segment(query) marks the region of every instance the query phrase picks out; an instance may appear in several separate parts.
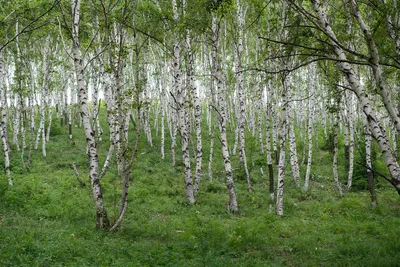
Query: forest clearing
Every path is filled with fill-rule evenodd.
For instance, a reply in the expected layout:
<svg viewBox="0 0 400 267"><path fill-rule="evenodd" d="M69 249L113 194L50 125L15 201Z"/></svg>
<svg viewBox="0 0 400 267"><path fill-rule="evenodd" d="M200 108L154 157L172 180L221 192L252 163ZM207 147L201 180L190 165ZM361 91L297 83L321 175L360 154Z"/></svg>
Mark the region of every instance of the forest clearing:
<svg viewBox="0 0 400 267"><path fill-rule="evenodd" d="M91 0L6 0L0 7L0 134L2 151L0 159L0 266L387 266L398 266L400 262L400 170L398 145L400 125L400 9L396 0L297 1L227 0Z"/></svg>

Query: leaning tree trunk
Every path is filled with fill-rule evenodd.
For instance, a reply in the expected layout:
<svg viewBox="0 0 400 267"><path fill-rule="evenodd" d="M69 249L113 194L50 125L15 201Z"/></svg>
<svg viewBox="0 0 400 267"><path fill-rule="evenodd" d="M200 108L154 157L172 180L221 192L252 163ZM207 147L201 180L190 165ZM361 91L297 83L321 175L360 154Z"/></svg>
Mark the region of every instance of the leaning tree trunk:
<svg viewBox="0 0 400 267"><path fill-rule="evenodd" d="M397 130L400 131L400 119L399 115L394 106L389 92L383 76L383 71L381 66L379 53L372 34L367 25L366 25L358 8L358 5L355 0L350 0L349 2L352 9L352 12L358 23L364 35L364 38L367 45L370 56L370 65L373 71L374 76L376 84L376 87L389 116Z"/></svg>
<svg viewBox="0 0 400 267"><path fill-rule="evenodd" d="M385 130L382 126L377 116L374 105L369 98L367 93L363 88L357 75L352 67L348 62L347 58L341 46L337 45L339 43L334 32L333 32L326 14L318 0L314 0L313 5L319 20L319 25L330 38L332 46L334 47L334 51L338 60L340 60L336 65L346 78L350 86L358 98L362 107L363 111L367 118L368 125L374 137L377 141L382 153L382 157L391 175L390 183L394 186L398 193L400 194L400 167L394 155L391 150L389 141L385 132Z"/></svg>
<svg viewBox="0 0 400 267"><path fill-rule="evenodd" d="M72 18L72 39L73 43L72 48L72 55L74 62L75 73L78 87L80 104L86 142L89 149L90 171L89 177L91 182L92 192L95 201L96 215L96 224L97 228L102 229L108 227L109 223L104 203L100 181L98 177L98 170L99 164L97 146L94 133L91 124L91 119L89 115L87 92L84 80L84 66L80 48L79 37L80 7L81 0L71 0Z"/></svg>

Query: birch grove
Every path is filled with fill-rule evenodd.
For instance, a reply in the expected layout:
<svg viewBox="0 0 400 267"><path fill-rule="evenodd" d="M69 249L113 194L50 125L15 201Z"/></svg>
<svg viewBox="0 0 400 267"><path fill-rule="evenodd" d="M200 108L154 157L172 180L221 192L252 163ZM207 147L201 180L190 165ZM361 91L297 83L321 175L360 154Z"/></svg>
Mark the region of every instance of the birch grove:
<svg viewBox="0 0 400 267"><path fill-rule="evenodd" d="M3 155L1 169L9 186L23 181L15 179L15 172L28 172L37 159L49 160L58 133L68 133L66 143L87 157L87 164L66 163L88 173L98 228L115 231L121 227L124 216L129 213L130 194L141 156L156 149L161 162L153 158L151 164L169 164L172 174L183 178L181 185L175 185L190 207L202 204L204 193L220 184L226 186L228 200L226 207L229 213L237 213L244 196L237 192L244 186L254 199L261 192L279 217L284 214L286 188L297 190L302 197L310 194L326 178L339 197L360 189L360 181L367 182L373 206L378 205L373 176L385 178L400 195L400 166L398 160L399 113L400 97L398 84L400 64L399 12L387 10L384 6L399 7L396 1L375 1L367 3L355 0L340 2L312 0L300 2L291 0L263 3L259 1L199 1L177 0L170 1L126 0L116 2L105 0L91 1L71 0L56 2L43 12L36 14L37 21L43 20L43 25L11 13L12 20L4 19L12 24L7 34L0 30L0 135ZM111 176L119 189L103 194L102 180L108 185ZM108 193L118 195L119 205L114 211L106 197ZM380 160L386 167L384 174L374 169ZM321 164L329 166L329 172L321 173ZM84 148L79 139L85 139Z"/></svg>

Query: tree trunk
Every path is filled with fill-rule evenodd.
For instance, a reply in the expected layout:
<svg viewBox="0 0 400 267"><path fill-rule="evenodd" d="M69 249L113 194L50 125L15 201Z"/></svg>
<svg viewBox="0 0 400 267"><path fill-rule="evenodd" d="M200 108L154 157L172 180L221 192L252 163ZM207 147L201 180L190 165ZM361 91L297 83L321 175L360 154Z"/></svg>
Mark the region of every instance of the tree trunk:
<svg viewBox="0 0 400 267"><path fill-rule="evenodd" d="M90 121L87 99L87 92L84 81L84 68L81 53L79 39L80 3L81 5L81 0L71 0L71 6L73 19L72 24L72 39L73 41L72 54L74 62L75 72L78 87L80 104L85 136L86 136L86 142L89 149L90 171L89 177L91 182L92 192L95 201L96 215L96 224L97 228L102 229L108 227L109 223L106 210L104 204L102 193L102 190L98 176L98 163L99 165L98 156L97 145L94 138L94 133Z"/></svg>
<svg viewBox="0 0 400 267"><path fill-rule="evenodd" d="M391 183L400 195L400 167L390 148L390 145L384 129L381 124L376 114L375 108L368 97L367 92L362 87L359 81L359 77L354 71L351 65L347 62L347 58L342 48L337 44L338 43L336 36L331 27L325 12L318 0L314 0L313 3L314 8L318 16L320 26L330 38L336 55L340 62L336 65L346 78L350 86L359 99L363 112L367 117L368 125L374 137L377 141L382 152L383 159L391 174Z"/></svg>
<svg viewBox="0 0 400 267"><path fill-rule="evenodd" d="M338 155L338 135L339 129L338 131L339 123L339 117L338 113L334 116L336 117L335 120L333 127L333 134L334 142L333 146L334 146L333 165L333 173L334 183L338 190L340 197L344 196L343 195L343 193L339 180L337 167Z"/></svg>
<svg viewBox="0 0 400 267"><path fill-rule="evenodd" d="M180 60L180 45L178 40L178 36L175 36L176 40L174 44L173 51L173 72L174 84L176 95L176 105L178 116L179 126L181 138L181 142L182 158L184 164L185 180L186 199L191 205L195 202L193 182L191 174L190 158L189 149L189 139L188 130L185 118L186 118L185 114L184 97L183 87L181 83ZM172 0L173 6L174 19L177 23L180 18L178 11L178 8L176 0Z"/></svg>
<svg viewBox="0 0 400 267"><path fill-rule="evenodd" d="M371 148L372 138L371 133L368 127L368 125L366 119L364 119L364 124L365 142L366 162L367 170L368 190L370 194L372 206L375 207L377 206L377 199L376 194L374 188L374 178L372 170L371 152Z"/></svg>
<svg viewBox="0 0 400 267"><path fill-rule="evenodd" d="M287 103L287 109L288 115L287 117L289 129L289 139L290 159L292 174L292 176L295 182L297 188L301 187L300 186L300 176L298 160L297 152L296 139L294 127L294 113L290 103ZM289 99L291 98L291 94L289 91L288 94Z"/></svg>
<svg viewBox="0 0 400 267"><path fill-rule="evenodd" d="M0 135L3 147L4 159L4 166L9 185L13 186L13 181L11 177L10 166L10 154L8 144L8 139L6 134L7 128L7 106L5 94L4 78L5 76L3 58L1 51L0 52L0 113L1 117L0 126Z"/></svg>
<svg viewBox="0 0 400 267"><path fill-rule="evenodd" d="M368 27L365 23L359 11L358 6L355 0L350 0L349 2L353 13L364 35L364 38L367 45L370 57L370 65L373 71L374 76L377 90L380 95L387 112L397 130L400 131L400 118L398 113L395 108L391 99L390 93L388 91L386 83L383 76L383 72L382 67L380 64L380 58L379 53L371 32Z"/></svg>
<svg viewBox="0 0 400 267"><path fill-rule="evenodd" d="M314 64L310 66L309 73L309 80L310 96L308 104L308 125L307 129L308 143L308 155L307 166L304 185L303 189L306 193L307 192L309 187L309 180L311 172L312 157L313 149L313 138L314 130L313 132L314 114L314 107L315 91L316 65Z"/></svg>
<svg viewBox="0 0 400 267"><path fill-rule="evenodd" d="M223 85L220 62L218 56L218 37L219 27L216 14L213 14L212 29L212 50L213 72L217 87L220 121L220 134L222 153L224 160L225 169L226 177L226 185L228 190L229 200L229 210L234 213L239 211L238 207L234 185L233 175L228 147L228 142L227 138L226 125L227 118L226 109L226 94Z"/></svg>
<svg viewBox="0 0 400 267"><path fill-rule="evenodd" d="M285 158L286 142L286 138L288 130L287 123L287 103L288 105L287 96L287 86L285 82L285 78L282 76L282 100L281 119L280 132L279 137L280 135L280 149L279 156L278 171L277 192L276 207L276 211L278 216L283 216L283 199L284 187L285 165Z"/></svg>

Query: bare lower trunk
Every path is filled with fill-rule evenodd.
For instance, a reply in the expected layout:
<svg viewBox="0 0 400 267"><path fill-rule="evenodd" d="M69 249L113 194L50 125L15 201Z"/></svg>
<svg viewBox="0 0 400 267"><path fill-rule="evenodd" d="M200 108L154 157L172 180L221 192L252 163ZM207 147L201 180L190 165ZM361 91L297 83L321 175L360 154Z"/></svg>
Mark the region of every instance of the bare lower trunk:
<svg viewBox="0 0 400 267"><path fill-rule="evenodd" d="M221 143L222 153L224 160L225 169L226 177L226 184L228 192L229 198L229 210L232 212L238 212L238 207L234 185L233 175L228 147L228 142L227 138L226 125L227 118L226 109L226 96L225 91L223 87L223 83L222 79L221 68L218 56L218 36L219 26L217 20L217 16L216 14L213 15L212 34L212 45L213 71L214 77L216 81L217 87L220 119L220 129L221 137L220 135Z"/></svg>
<svg viewBox="0 0 400 267"><path fill-rule="evenodd" d="M283 216L283 199L284 187L285 165L285 158L286 142L287 130L288 132L287 125L287 90L284 78L282 78L282 87L283 85L282 94L282 105L281 116L280 139L280 153L278 167L277 195L276 200L276 211L278 216Z"/></svg>
<svg viewBox="0 0 400 267"><path fill-rule="evenodd" d="M173 74L175 91L176 95L174 97L178 115L179 128L181 137L181 143L182 159L184 164L186 200L191 204L195 202L193 182L191 171L190 161L189 146L189 137L186 116L185 108L184 89L181 83L180 58L180 45L178 40L178 36L175 36L176 40L173 50ZM178 8L176 0L172 0L173 6L174 19L177 23L180 18L178 11Z"/></svg>
<svg viewBox="0 0 400 267"><path fill-rule="evenodd" d="M338 115L335 120L335 123L333 127L334 135L334 146L333 165L333 173L334 183L336 187L338 190L339 194L342 198L343 194L343 193L339 180L337 167L338 149Z"/></svg>
<svg viewBox="0 0 400 267"><path fill-rule="evenodd" d="M288 103L288 115L289 135L290 160L292 173L293 180L295 181L296 187L300 188L300 176L298 160L297 152L296 139L294 127L294 116L292 107Z"/></svg>
<svg viewBox="0 0 400 267"><path fill-rule="evenodd" d="M8 145L8 138L6 134L7 128L7 107L5 95L4 77L5 77L3 59L1 51L0 52L0 117L1 115L0 122L0 136L2 143L3 147L4 161L4 166L9 185L13 185L13 181L11 177L10 166L10 153Z"/></svg>
<svg viewBox="0 0 400 267"><path fill-rule="evenodd" d="M86 142L89 149L90 172L89 176L90 178L93 197L95 201L96 215L96 224L97 228L102 229L108 227L109 223L106 210L104 204L102 193L102 190L98 176L98 167L99 163L98 156L97 145L94 139L94 133L91 126L88 107L88 103L86 87L84 81L84 68L81 54L78 34L79 30L80 10L80 0L71 0L71 4L73 20L72 33L73 44L72 53L74 61L75 73L78 87L80 104Z"/></svg>
<svg viewBox="0 0 400 267"><path fill-rule="evenodd" d="M374 178L372 170L371 151L372 136L369 130L367 122L365 121L364 129L365 135L365 145L366 159L367 173L368 186L368 190L370 194L372 206L375 207L377 206L377 199L376 194L374 188Z"/></svg>
<svg viewBox="0 0 400 267"><path fill-rule="evenodd" d="M307 166L304 185L303 189L306 193L307 192L309 187L309 180L311 172L312 157L313 149L313 138L314 130L313 132L314 114L314 107L315 89L315 85L314 80L316 76L315 73L316 69L316 65L312 65L310 69L309 81L310 89L310 95L308 109L309 114L308 119L307 135L308 137L308 155Z"/></svg>

